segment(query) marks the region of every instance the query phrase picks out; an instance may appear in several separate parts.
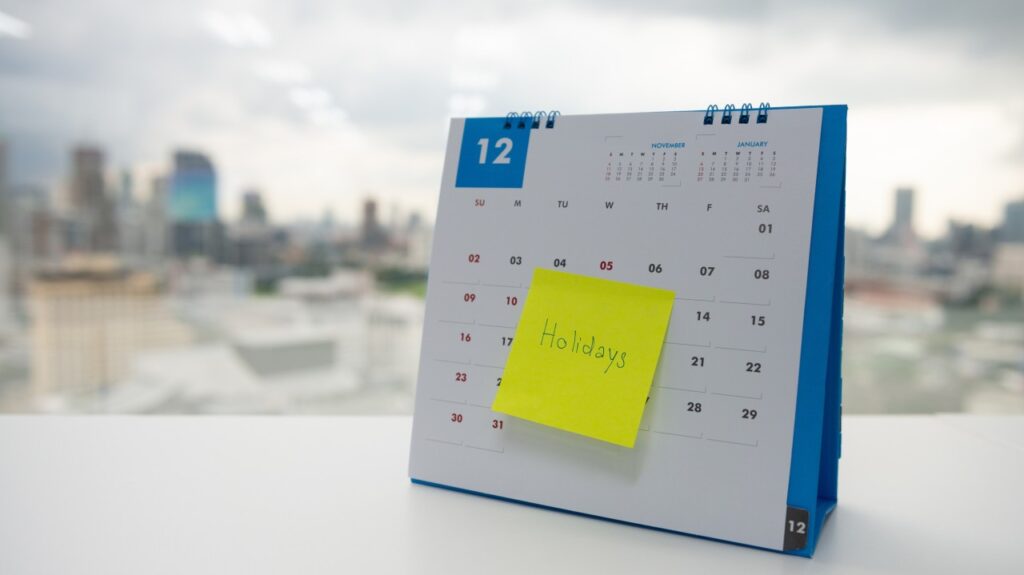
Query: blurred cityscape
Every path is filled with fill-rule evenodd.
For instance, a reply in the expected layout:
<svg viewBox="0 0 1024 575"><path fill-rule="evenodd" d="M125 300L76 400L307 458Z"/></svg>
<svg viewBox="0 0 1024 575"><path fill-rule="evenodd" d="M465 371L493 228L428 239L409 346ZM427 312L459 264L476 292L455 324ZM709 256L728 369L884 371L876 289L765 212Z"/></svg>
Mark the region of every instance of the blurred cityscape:
<svg viewBox="0 0 1024 575"><path fill-rule="evenodd" d="M376 200L367 198L360 213L337 218L329 211L316 221L276 222L257 188L244 193L238 220L226 222L218 212L218 176L214 159L199 151L174 150L159 173L139 183L137 170L115 170L100 146L78 145L69 151L68 171L53 189L8 180L7 160L10 142L0 143L0 412L69 413L411 413L432 228L422 216L392 205L386 218ZM850 227L846 232L846 285L844 355L844 412L1024 412L1024 198L1006 205L1001 223L992 229L954 220L940 239L921 238L914 228L915 189L898 189L891 226L878 237Z"/></svg>
<svg viewBox="0 0 1024 575"><path fill-rule="evenodd" d="M419 347L426 276L432 230L422 216L393 207L385 220L375 199L365 199L359 227L339 223L328 210L318 221L274 222L258 189L245 192L238 221L223 221L218 212L218 177L215 162L201 151L175 150L161 173L139 183L133 171L113 171L101 146L83 145L70 149L69 170L56 190L7 181L8 142L0 144L0 412L182 413L411 413Z"/></svg>
<svg viewBox="0 0 1024 575"><path fill-rule="evenodd" d="M1024 290L1024 198L1005 204L1001 223L991 229L967 222L949 221L944 235L931 241L919 237L914 227L915 189L903 188L895 191L892 224L878 238L848 226L845 237L846 267L843 362L844 384L844 409L845 413L1024 412L1024 309L1021 297Z"/></svg>

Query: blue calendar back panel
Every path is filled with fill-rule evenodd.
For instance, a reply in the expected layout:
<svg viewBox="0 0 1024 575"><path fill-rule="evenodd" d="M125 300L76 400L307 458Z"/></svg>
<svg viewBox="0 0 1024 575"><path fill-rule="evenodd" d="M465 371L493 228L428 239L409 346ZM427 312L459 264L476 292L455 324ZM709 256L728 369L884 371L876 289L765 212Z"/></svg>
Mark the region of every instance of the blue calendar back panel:
<svg viewBox="0 0 1024 575"><path fill-rule="evenodd" d="M803 511L806 535L799 546L786 550L797 555L812 556L826 516L836 507L838 460L840 455L841 355L844 264L843 256L845 209L846 106L823 106L823 111L805 311L799 386L788 500L790 512ZM787 537L790 525L787 519Z"/></svg>
<svg viewBox="0 0 1024 575"><path fill-rule="evenodd" d="M522 128L514 124L506 128L506 121L501 118L472 118L465 121L455 186L457 188L521 188L523 184L531 129L528 125Z"/></svg>

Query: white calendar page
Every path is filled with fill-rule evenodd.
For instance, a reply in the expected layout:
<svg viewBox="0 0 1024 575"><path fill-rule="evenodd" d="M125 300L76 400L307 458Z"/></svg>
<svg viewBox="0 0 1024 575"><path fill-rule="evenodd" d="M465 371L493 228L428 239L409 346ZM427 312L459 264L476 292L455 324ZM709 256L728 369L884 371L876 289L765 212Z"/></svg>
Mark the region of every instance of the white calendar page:
<svg viewBox="0 0 1024 575"><path fill-rule="evenodd" d="M456 188L465 119L451 122L431 264L409 470L413 479L636 523L781 550L783 543L822 110L818 108L772 110L767 123L703 125L703 112L683 112L559 117L555 127L530 130L522 188ZM674 290L676 297L665 343L635 448L624 448L495 413L490 410L533 271L537 266Z"/></svg>

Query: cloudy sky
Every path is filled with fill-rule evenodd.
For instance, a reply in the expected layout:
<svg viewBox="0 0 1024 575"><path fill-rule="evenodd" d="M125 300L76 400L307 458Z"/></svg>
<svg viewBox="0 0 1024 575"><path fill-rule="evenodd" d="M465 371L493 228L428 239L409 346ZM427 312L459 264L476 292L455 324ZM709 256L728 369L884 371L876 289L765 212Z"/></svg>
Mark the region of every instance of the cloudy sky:
<svg viewBox="0 0 1024 575"><path fill-rule="evenodd" d="M769 101L775 105L842 103L850 105L848 169L848 222L879 231L889 222L893 188L909 184L918 190L917 224L927 235L941 233L948 218L996 224L1005 201L1024 195L1024 2L902 1L864 0L841 7L810 1L773 2L520 0L516 2L383 0L348 2L342 0L197 2L193 0L0 0L0 136L9 143L14 181L59 186L66 173L69 145L93 141L108 150L110 168L129 168L146 175L166 168L173 148L186 147L209 152L221 176L221 214L235 216L241 191L251 185L263 190L275 218L316 217L329 207L350 221L360 200L368 195L433 215L449 116L501 115L510 110L559 110L569 114L694 109L716 104Z"/></svg>

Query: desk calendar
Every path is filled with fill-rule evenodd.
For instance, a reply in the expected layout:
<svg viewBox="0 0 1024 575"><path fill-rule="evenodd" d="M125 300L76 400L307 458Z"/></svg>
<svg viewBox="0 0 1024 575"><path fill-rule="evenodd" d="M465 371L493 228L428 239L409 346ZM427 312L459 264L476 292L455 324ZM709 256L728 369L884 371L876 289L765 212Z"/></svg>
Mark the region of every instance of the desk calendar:
<svg viewBox="0 0 1024 575"><path fill-rule="evenodd" d="M511 114L505 118L456 119L451 122L432 256L410 458L410 477L416 482L810 557L825 518L835 505L839 439L846 106L733 108L705 111L602 115ZM675 297L662 351L634 448L622 447L496 413L491 408L535 268L557 270L671 290Z"/></svg>

